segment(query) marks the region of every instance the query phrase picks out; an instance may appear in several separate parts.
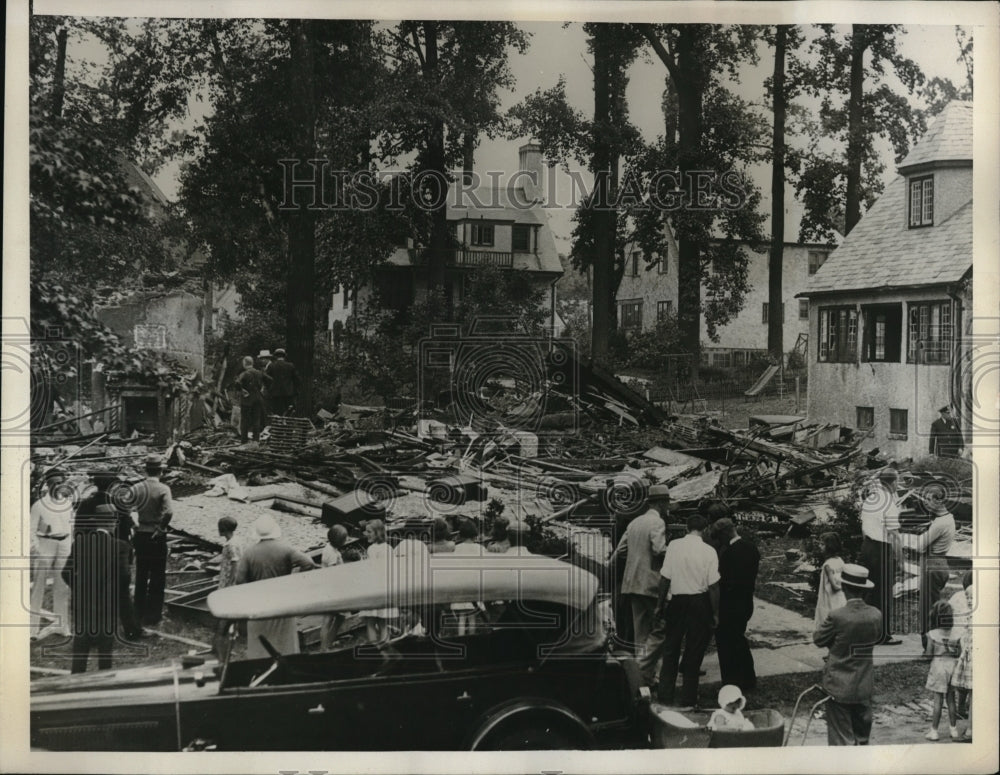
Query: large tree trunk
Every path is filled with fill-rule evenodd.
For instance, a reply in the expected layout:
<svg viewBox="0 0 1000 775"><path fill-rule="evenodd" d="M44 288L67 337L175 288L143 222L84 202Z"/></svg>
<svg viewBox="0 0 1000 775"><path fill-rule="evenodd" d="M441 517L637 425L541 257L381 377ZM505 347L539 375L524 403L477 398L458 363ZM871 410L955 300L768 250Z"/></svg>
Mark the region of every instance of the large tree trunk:
<svg viewBox="0 0 1000 775"><path fill-rule="evenodd" d="M784 228L785 148L784 135L786 108L785 79L785 56L788 25L777 25L775 39L775 55L772 84L773 94L773 127L772 142L773 148L771 188L772 204L771 216L772 226L771 244L769 256L769 273L768 294L769 304L768 327L768 350L781 364L784 351L783 339L782 286Z"/></svg>
<svg viewBox="0 0 1000 775"><path fill-rule="evenodd" d="M593 214L594 232L593 283L593 315L591 347L592 357L597 363L607 363L611 335L616 327L615 304L616 289L613 278L614 246L614 212L610 209L611 167L611 150L604 128L609 126L611 97L610 76L611 53L602 29L599 25L595 32L593 44L594 54L595 133L592 166L595 182L592 206L596 208Z"/></svg>
<svg viewBox="0 0 1000 775"><path fill-rule="evenodd" d="M682 180L687 181L692 173L700 167L701 162L703 91L705 86L698 77L703 66L699 61L695 37L700 33L690 26L682 31L678 38L677 55L677 68L680 74L692 74L690 79L676 79L679 112L678 121L679 166ZM692 379L697 376L700 364L701 292L701 250L697 241L687 238L680 240L678 262L678 320L679 338L682 349L691 356Z"/></svg>
<svg viewBox="0 0 1000 775"><path fill-rule="evenodd" d="M446 196L439 197L439 205L432 210L430 245L427 257L428 281L428 290L443 292L446 280L445 273L448 243L448 231L446 201ZM424 170L432 172L444 186L445 174L444 121L435 117L429 124ZM438 28L435 20L422 23L425 48L423 72L425 79L432 82L431 91L435 88L438 77Z"/></svg>
<svg viewBox="0 0 1000 775"><path fill-rule="evenodd" d="M62 115L65 93L65 70L68 30L62 26L57 33L57 45L56 60L53 80L52 101L52 117L58 120Z"/></svg>
<svg viewBox="0 0 1000 775"><path fill-rule="evenodd" d="M861 218L861 192L863 125L864 54L867 47L867 25L853 25L852 30L851 54L850 89L848 112L848 132L847 169L845 216L845 230L848 234Z"/></svg>
<svg viewBox="0 0 1000 775"><path fill-rule="evenodd" d="M288 243L287 320L287 347L289 359L296 365L301 386L297 399L299 412L307 416L311 415L315 325L315 215L308 209L309 197L302 197L298 207L289 214L287 229ZM290 54L292 62L290 91L293 108L297 112L295 126L297 131L295 141L298 157L304 161L316 157L315 141L316 101L314 77L314 54L309 21L292 21L291 26Z"/></svg>

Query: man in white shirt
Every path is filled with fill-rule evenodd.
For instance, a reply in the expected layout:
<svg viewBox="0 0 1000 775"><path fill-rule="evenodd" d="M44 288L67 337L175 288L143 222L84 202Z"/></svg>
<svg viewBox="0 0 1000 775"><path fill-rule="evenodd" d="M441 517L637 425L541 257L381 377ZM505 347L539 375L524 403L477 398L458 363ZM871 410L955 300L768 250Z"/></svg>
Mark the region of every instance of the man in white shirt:
<svg viewBox="0 0 1000 775"><path fill-rule="evenodd" d="M645 654L640 661L640 669L647 684L651 683L657 659L663 655L657 698L664 704L673 705L678 666L682 675L682 693L680 706L697 706L699 673L713 630L718 624L719 600L719 585L718 556L715 550L703 540L702 534L708 523L702 515L694 514L687 519L688 535L668 543L661 571L655 624L645 646ZM682 642L684 646L681 659Z"/></svg>
<svg viewBox="0 0 1000 775"><path fill-rule="evenodd" d="M66 564L72 545L74 503L69 491L65 488L66 474L60 471L50 471L46 477L46 492L30 507L30 522L32 553L35 559L31 595L31 638L35 639L52 632L65 636L69 636L69 589L62 577L62 571ZM43 631L40 627L40 613L43 609L44 599L49 577L52 579L53 595L52 613L56 616L54 623Z"/></svg>
<svg viewBox="0 0 1000 775"><path fill-rule="evenodd" d="M893 468L885 468L878 474L878 482L869 488L861 504L860 516L863 540L858 563L869 569L870 579L875 586L869 597L869 603L880 610L882 617L882 632L880 643L887 645L898 645L903 641L892 636L891 624L893 597L893 589L896 579L897 556L900 551L899 530L900 526L896 487L898 475Z"/></svg>

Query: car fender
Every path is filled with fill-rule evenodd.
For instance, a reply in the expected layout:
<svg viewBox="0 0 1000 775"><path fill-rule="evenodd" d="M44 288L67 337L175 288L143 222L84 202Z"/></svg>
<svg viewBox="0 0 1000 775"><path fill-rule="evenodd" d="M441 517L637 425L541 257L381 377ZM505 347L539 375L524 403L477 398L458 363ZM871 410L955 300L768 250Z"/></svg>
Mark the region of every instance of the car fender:
<svg viewBox="0 0 1000 775"><path fill-rule="evenodd" d="M586 722L577 714L565 705L546 698L528 697L505 703L486 712L470 739L468 750L479 750L483 743L493 734L530 718L547 718L555 721L585 744L580 747L589 747L593 742L593 734Z"/></svg>

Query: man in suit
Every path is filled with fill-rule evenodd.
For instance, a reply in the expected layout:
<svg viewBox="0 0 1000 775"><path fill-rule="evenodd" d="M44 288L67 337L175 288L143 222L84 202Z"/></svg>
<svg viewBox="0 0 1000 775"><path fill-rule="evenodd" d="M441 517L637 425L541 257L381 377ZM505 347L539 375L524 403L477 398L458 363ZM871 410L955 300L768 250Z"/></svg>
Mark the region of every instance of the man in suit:
<svg viewBox="0 0 1000 775"><path fill-rule="evenodd" d="M670 500L668 487L654 484L649 490L647 498L647 511L629 522L615 550L615 560L619 561L624 556L625 568L621 586L622 603L630 605L634 631L634 642L636 650L642 649L652 628L659 583L659 571L666 547L666 531L665 520L669 514Z"/></svg>
<svg viewBox="0 0 1000 775"><path fill-rule="evenodd" d="M288 413L290 405L294 404L298 388L298 376L295 366L285 359L286 351L282 348L276 348L275 353L275 360L268 365L264 373L271 379L267 389L268 412L273 415L280 415Z"/></svg>
<svg viewBox="0 0 1000 775"><path fill-rule="evenodd" d="M880 639L882 634L881 614L878 609L866 604L863 599L865 591L873 588L874 584L868 579L869 571L861 565L845 564L841 579L847 602L843 607L833 610L815 632L813 638L815 645L829 648L829 655L822 679L822 686L832 698L825 704L829 745L868 745L872 724L873 669L872 648Z"/></svg>
<svg viewBox="0 0 1000 775"><path fill-rule="evenodd" d="M713 526L713 533L719 548L720 599L719 610L719 623L715 634L722 681L724 685L737 685L745 694L756 687L756 677L753 657L745 633L754 608L753 598L760 562L760 553L754 545L740 536L732 520L727 517L718 520Z"/></svg>
<svg viewBox="0 0 1000 775"><path fill-rule="evenodd" d="M964 448L964 440L961 429L952 415L950 407L946 405L939 409L940 417L931 424L930 443L929 452L933 455L955 457L960 456Z"/></svg>

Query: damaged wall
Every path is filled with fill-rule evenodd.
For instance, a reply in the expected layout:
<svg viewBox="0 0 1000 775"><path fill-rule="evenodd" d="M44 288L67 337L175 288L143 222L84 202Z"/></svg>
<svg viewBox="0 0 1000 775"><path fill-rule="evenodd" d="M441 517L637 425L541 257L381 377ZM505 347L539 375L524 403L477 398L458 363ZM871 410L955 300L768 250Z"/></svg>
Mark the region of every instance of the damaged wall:
<svg viewBox="0 0 1000 775"><path fill-rule="evenodd" d="M118 334L124 344L131 346L141 346L162 351L202 375L205 364L205 330L204 297L181 289L173 292L155 297L139 294L119 304L99 307L94 311L98 319Z"/></svg>

